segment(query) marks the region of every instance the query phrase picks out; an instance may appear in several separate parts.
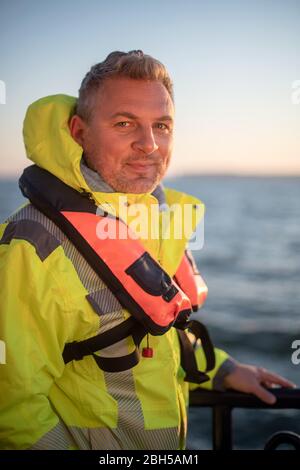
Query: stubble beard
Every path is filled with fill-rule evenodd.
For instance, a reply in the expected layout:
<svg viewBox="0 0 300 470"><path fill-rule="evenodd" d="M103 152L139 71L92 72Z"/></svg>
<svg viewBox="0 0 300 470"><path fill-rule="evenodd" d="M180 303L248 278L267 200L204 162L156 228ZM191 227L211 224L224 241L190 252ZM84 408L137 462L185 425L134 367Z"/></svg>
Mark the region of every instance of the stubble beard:
<svg viewBox="0 0 300 470"><path fill-rule="evenodd" d="M164 162L155 163L154 165L155 171L150 175L145 176L137 174L135 178L133 178L132 173L128 176L128 167L126 163L124 163L118 173L114 174L108 171L99 163L96 165L92 163L93 160L85 154L85 158L88 166L99 174L99 175L115 192L137 194L150 193L155 189L164 176L169 164L170 157Z"/></svg>
<svg viewBox="0 0 300 470"><path fill-rule="evenodd" d="M127 161L123 162L121 168L114 174L106 169L104 162L93 157L96 153L96 149L92 147L88 149L85 149L84 154L86 162L91 169L97 172L102 179L116 192L137 194L148 193L152 192L163 178L169 165L171 154L163 161L162 160L158 161L151 157L150 156L143 159L129 158ZM137 161L142 162L142 161L152 163L155 171L149 175L145 176L136 174L133 178L133 172L129 171L128 163L137 163Z"/></svg>
<svg viewBox="0 0 300 470"><path fill-rule="evenodd" d="M103 179L117 192L126 193L137 194L148 193L153 191L159 183L165 174L165 170L162 164L155 165L155 170L153 174L148 176L137 175L133 178L129 178L124 169L124 166L118 174L106 174L106 172L99 169L98 172Z"/></svg>

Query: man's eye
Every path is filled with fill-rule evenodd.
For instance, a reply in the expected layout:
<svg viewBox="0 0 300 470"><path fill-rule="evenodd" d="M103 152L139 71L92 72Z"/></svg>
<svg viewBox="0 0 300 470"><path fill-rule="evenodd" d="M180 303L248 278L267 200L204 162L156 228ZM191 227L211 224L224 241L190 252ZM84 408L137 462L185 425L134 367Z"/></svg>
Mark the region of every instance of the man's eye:
<svg viewBox="0 0 300 470"><path fill-rule="evenodd" d="M127 121L120 121L122 122L118 122L116 125L116 126L124 128L129 126L131 124Z"/></svg>
<svg viewBox="0 0 300 470"><path fill-rule="evenodd" d="M159 129L164 130L168 130L169 128L166 124L162 123L157 123L157 125L156 125Z"/></svg>

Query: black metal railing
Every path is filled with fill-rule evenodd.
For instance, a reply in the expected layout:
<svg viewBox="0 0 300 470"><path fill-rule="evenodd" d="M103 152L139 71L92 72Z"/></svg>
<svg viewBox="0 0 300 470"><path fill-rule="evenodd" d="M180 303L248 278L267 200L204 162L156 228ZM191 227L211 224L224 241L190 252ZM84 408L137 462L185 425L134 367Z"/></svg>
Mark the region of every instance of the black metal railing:
<svg viewBox="0 0 300 470"><path fill-rule="evenodd" d="M210 391L198 389L190 393L190 407L212 407L213 432L212 441L214 450L232 450L233 446L232 431L232 410L236 408L265 409L300 409L300 389L289 389L280 388L269 390L276 396L277 400L274 405L267 405L253 395L229 390L225 392ZM300 436L289 431L285 431L272 436L264 448L269 449L274 448L283 443L288 443L300 450Z"/></svg>

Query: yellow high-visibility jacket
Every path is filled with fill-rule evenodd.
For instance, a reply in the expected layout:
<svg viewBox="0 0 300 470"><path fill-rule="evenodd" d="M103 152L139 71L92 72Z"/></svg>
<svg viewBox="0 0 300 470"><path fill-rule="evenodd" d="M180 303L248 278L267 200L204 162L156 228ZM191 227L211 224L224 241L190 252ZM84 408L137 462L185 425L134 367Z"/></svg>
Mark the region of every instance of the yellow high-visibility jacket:
<svg viewBox="0 0 300 470"><path fill-rule="evenodd" d="M154 351L154 358L142 358L137 366L125 372L111 373L101 371L91 355L64 365L62 354L65 344L91 337L116 325L128 317L129 313L119 308L114 297L63 233L45 216L28 203L0 226L0 284L1 288L0 315L0 340L6 344L6 364L0 364L0 449L181 449L185 447L189 383L184 382L184 372L180 365L180 352L178 338L174 327L162 336L150 336L150 344ZM39 166L47 170L74 189L91 193L96 204L109 204L118 216L120 193L98 191L83 163L82 149L71 137L67 123L74 110L76 99L65 95L57 95L40 99L29 107L24 123L24 139L28 157ZM190 234L180 239L157 239L146 236L141 240L145 248L171 276L175 274L189 238L203 213L197 211ZM169 189L159 189L168 204L193 204L203 208L202 202L191 196ZM159 196L148 193L126 195L129 205L141 203L148 207L159 204ZM216 367L209 375L211 380L202 386L212 388L216 375L229 359L226 353L216 349ZM197 351L197 361L201 370L205 369L205 360L201 347ZM116 344L107 348L107 355L120 355ZM121 347L131 351L132 339L128 337ZM147 345L145 338L140 347Z"/></svg>

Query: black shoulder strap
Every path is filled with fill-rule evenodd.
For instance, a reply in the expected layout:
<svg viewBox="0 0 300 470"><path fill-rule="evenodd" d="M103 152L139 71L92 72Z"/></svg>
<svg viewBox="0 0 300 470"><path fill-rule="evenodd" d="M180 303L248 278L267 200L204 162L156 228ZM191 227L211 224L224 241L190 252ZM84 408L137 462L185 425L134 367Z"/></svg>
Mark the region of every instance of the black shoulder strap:
<svg viewBox="0 0 300 470"><path fill-rule="evenodd" d="M140 358L138 348L141 341L148 331L132 317L130 317L118 325L100 334L82 341L69 343L64 346L63 356L64 362L67 363L73 360L79 360L88 355L92 355L100 368L107 372L120 372L131 368L138 364ZM120 341L131 335L132 335L134 342L136 346L133 352L125 356L109 358L103 357L94 353Z"/></svg>
<svg viewBox="0 0 300 470"><path fill-rule="evenodd" d="M213 346L207 330L203 324L196 320L192 320L187 325L187 329L191 331L195 335L196 339L200 339L202 344L203 349L206 360L206 368L204 372L199 371L195 356L195 352L192 344L187 336L186 332L181 329L177 329L180 346L181 356L181 365L185 372L185 381L200 384L209 380L209 376L205 373L211 370L215 367L215 355Z"/></svg>

